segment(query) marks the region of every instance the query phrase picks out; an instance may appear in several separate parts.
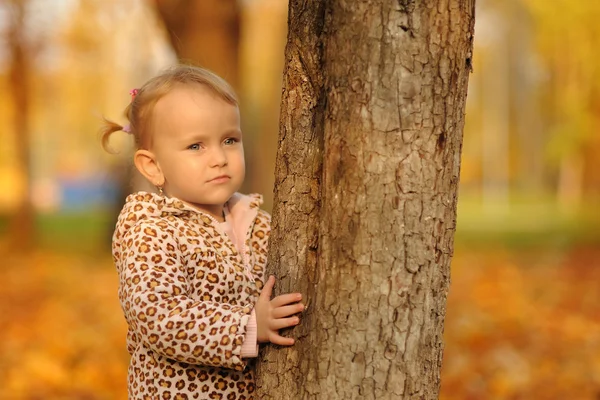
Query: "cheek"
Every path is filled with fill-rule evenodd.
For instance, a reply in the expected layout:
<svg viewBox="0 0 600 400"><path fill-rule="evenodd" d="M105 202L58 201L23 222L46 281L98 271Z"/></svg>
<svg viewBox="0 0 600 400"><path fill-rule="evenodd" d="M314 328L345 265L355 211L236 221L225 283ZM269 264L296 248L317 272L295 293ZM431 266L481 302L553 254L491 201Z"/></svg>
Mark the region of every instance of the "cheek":
<svg viewBox="0 0 600 400"><path fill-rule="evenodd" d="M243 167L245 164L245 159L243 147L241 147L236 151L235 156L235 158L237 163L242 165Z"/></svg>
<svg viewBox="0 0 600 400"><path fill-rule="evenodd" d="M243 181L245 177L245 162L243 148L238 148L234 149L231 149L231 151L228 155L229 170L234 173L239 180Z"/></svg>
<svg viewBox="0 0 600 400"><path fill-rule="evenodd" d="M182 170L183 169L188 169L191 171L204 171L206 167L206 162L207 158L200 155L194 155L194 156L180 160Z"/></svg>
<svg viewBox="0 0 600 400"><path fill-rule="evenodd" d="M237 167L239 171L243 176L245 173L245 161L244 154L242 151L236 159L236 160Z"/></svg>
<svg viewBox="0 0 600 400"><path fill-rule="evenodd" d="M197 173L197 171L202 171L203 167L201 161L201 157L196 157L184 155L179 155L179 156L171 158L167 164L166 162L163 171L169 180L173 182L175 181L184 182L192 175Z"/></svg>
<svg viewBox="0 0 600 400"><path fill-rule="evenodd" d="M230 166L244 164L244 154L243 147L239 147L235 146L237 147L232 147L227 150L227 159Z"/></svg>

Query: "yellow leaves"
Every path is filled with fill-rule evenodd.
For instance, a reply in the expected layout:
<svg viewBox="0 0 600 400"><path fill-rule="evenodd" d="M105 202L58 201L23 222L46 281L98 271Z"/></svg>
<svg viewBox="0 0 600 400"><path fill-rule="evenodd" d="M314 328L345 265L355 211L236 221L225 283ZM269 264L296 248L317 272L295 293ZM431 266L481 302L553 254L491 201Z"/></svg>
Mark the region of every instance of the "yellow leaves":
<svg viewBox="0 0 600 400"><path fill-rule="evenodd" d="M600 251L580 249L564 254L546 249L533 252L509 253L497 251L490 253L465 252L458 249L453 263L452 284L448 301L445 329L445 350L442 374L441 400L460 399L595 399L600 385L600 295L597 289L600 273L598 262Z"/></svg>
<svg viewBox="0 0 600 400"><path fill-rule="evenodd" d="M34 382L34 387L39 386L49 386L54 387L67 385L70 378L61 363L44 352L33 350L20 355L22 368L18 369L12 369L9 374L7 381L7 393L12 393L13 395L28 393L32 388L32 382ZM27 371L26 375L21 371Z"/></svg>
<svg viewBox="0 0 600 400"><path fill-rule="evenodd" d="M65 257L38 252L27 256L12 256L4 254L0 278L3 283L0 288L0 398L39 398L43 399L66 398L86 398L90 399L111 398L126 398L126 379L128 359L125 342L126 326L117 298L118 278L109 256L103 257L101 261L74 257Z"/></svg>
<svg viewBox="0 0 600 400"><path fill-rule="evenodd" d="M597 288L600 277L600 250L578 250L566 253L543 251L520 253L463 251L459 247L454 258L445 329L445 352L443 362L441 400L532 399L595 399L600 383L600 293ZM4 256L0 276L0 362L0 398L126 399L126 379L129 356L125 344L126 326L117 297L118 283L117 274L108 255L101 260L36 253L26 256ZM205 351L204 347L198 346L189 350L197 357ZM235 335L236 327L231 326L230 332ZM208 328L199 325L198 331Z"/></svg>

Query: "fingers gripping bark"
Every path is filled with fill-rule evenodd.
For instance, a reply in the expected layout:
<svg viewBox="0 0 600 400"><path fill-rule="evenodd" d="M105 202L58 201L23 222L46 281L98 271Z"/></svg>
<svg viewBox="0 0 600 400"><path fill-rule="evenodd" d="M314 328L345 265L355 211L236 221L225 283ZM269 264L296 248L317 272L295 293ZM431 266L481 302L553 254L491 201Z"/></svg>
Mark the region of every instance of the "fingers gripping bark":
<svg viewBox="0 0 600 400"><path fill-rule="evenodd" d="M294 344L294 339L284 337L279 334L279 330L285 328L294 326L300 323L300 319L294 315L304 310L304 305L300 302L302 298L301 293L292 293L281 295L271 299L273 289L275 282L275 278L271 275L266 283L256 304L255 309L257 326L258 342L269 342L280 345L289 346Z"/></svg>

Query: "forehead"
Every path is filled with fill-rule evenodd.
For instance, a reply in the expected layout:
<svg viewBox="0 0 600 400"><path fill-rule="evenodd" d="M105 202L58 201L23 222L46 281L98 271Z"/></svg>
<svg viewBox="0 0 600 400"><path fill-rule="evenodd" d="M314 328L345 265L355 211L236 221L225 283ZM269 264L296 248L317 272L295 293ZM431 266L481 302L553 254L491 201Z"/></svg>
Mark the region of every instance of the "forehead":
<svg viewBox="0 0 600 400"><path fill-rule="evenodd" d="M157 101L154 107L154 112L167 112L172 115L184 115L188 112L196 113L208 110L212 112L222 109L225 111L237 111L237 106L228 102L212 90L200 84L181 85L181 84L174 87Z"/></svg>
<svg viewBox="0 0 600 400"><path fill-rule="evenodd" d="M159 132L165 129L171 132L181 130L188 130L192 128L229 128L233 125L239 125L239 111L237 106L229 103L211 90L201 85L194 84L189 86L177 86L157 101L152 112L152 126Z"/></svg>

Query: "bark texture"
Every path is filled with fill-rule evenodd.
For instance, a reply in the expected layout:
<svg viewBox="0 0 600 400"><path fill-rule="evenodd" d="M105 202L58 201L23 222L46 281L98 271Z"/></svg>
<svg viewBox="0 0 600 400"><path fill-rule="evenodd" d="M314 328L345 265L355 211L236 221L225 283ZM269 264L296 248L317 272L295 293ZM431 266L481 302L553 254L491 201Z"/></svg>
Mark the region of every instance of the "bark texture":
<svg viewBox="0 0 600 400"><path fill-rule="evenodd" d="M279 142L269 270L279 278L278 292L302 291L308 306L301 325L290 333L299 340L292 349L265 348L258 366L259 399L434 399L438 398L443 347L442 338L455 226L463 123L474 28L474 0L415 0L382 1L322 0L309 2L292 0L289 7L289 26Z"/></svg>

